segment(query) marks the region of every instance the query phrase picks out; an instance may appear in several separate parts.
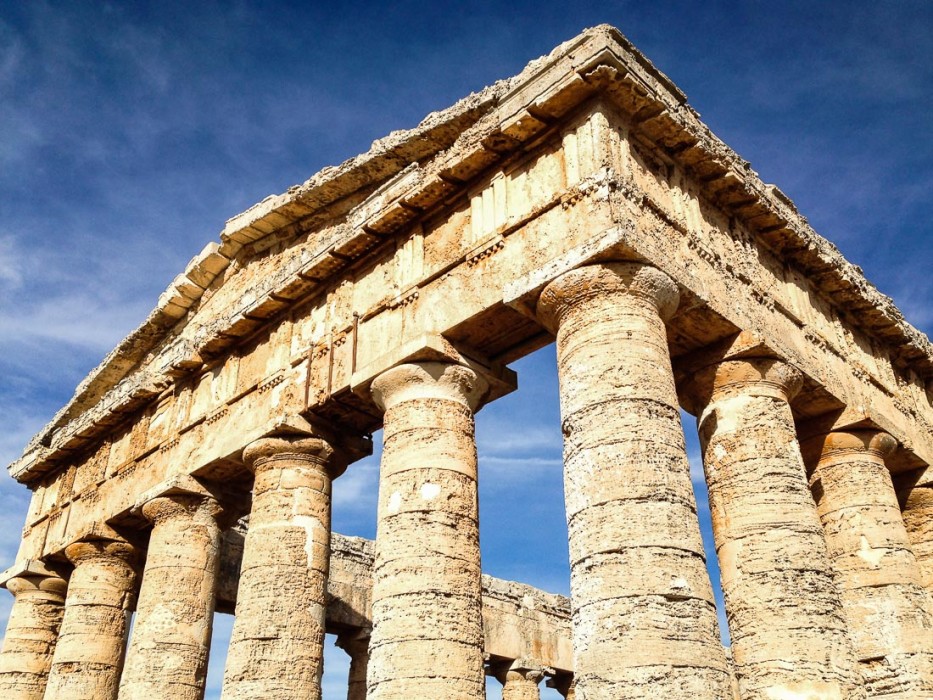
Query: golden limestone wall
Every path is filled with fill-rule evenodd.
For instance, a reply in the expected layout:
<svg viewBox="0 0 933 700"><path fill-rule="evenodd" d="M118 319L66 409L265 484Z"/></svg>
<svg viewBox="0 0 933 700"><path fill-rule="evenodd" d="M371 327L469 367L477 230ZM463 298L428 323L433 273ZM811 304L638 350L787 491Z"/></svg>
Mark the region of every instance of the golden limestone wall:
<svg viewBox="0 0 933 700"><path fill-rule="evenodd" d="M526 69L343 164L238 216L177 278L148 319L106 359L10 470L34 492L17 561L2 579L16 598L0 661L0 686L10 696L201 697L213 609L237 612L224 681L224 698L320 696L323 631L335 628L352 659L349 697L468 698L483 696L484 673L500 679L505 698L534 698L543 679L568 698L927 698L933 696L933 353L928 342L770 186L701 124L681 93L611 28L589 30ZM528 645L538 632L511 602L498 608L481 584L473 413L517 386L507 363L557 339L573 606L571 629L546 623L550 652ZM368 434L385 427L374 563L359 553L335 557L330 532L330 483L371 449ZM697 416L732 648L721 649L679 418L680 407ZM233 523L250 515L243 553L224 557ZM126 615L135 607L137 619L123 664ZM368 582L341 584L337 561ZM325 595L343 585L341 613ZM100 643L81 644L92 627Z"/></svg>

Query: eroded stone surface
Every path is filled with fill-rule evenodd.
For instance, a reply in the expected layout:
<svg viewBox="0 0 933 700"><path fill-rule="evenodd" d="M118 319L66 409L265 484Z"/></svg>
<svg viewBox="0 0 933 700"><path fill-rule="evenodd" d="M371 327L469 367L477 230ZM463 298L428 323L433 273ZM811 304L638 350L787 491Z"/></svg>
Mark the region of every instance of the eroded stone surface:
<svg viewBox="0 0 933 700"><path fill-rule="evenodd" d="M729 675L719 638L714 600L706 568L663 321L677 309L677 285L653 267L625 262L585 267L569 272L545 288L537 305L543 323L556 330L564 452L564 484L570 548L575 676L578 695L591 698L722 698L728 695Z"/></svg>
<svg viewBox="0 0 933 700"><path fill-rule="evenodd" d="M120 700L150 700L170 697L174 700L201 700L204 693L216 595L220 532L217 520L219 509L215 500L199 495L175 494L156 497L142 506L143 515L153 524L140 590L135 621L119 693Z"/></svg>
<svg viewBox="0 0 933 700"><path fill-rule="evenodd" d="M782 697L845 698L864 697L821 524L808 485L789 402L800 388L801 374L783 362L764 358L719 362L697 373L692 387L697 405L704 407L698 421L711 512L737 680L742 698L763 700Z"/></svg>
<svg viewBox="0 0 933 700"><path fill-rule="evenodd" d="M331 460L336 461L331 445L317 436L284 436L260 440L246 447L243 458L255 473L252 507L240 572L235 620L228 652L222 697L230 700L254 698L280 699L302 697L312 700L321 698L327 579L330 554Z"/></svg>
<svg viewBox="0 0 933 700"><path fill-rule="evenodd" d="M0 697L21 700L40 700L44 697L50 667L64 611L64 604L67 582L55 573L40 574L25 572L6 581L5 586L14 595L14 603L11 610L0 654Z"/></svg>
<svg viewBox="0 0 933 700"><path fill-rule="evenodd" d="M49 700L68 700L72 698L93 698L97 700L116 700L118 692L129 628L129 619L135 603L136 572L134 568L136 557L135 549L126 542L107 540L93 540L70 545L65 553L75 567L69 578L64 616L53 658L46 695Z"/></svg>
<svg viewBox="0 0 933 700"><path fill-rule="evenodd" d="M484 688L481 572L479 546L476 456L473 413L486 390L486 382L473 371L459 365L436 363L403 364L386 372L373 382L372 392L384 412L384 449L381 463L375 564L373 570L372 635L369 647L368 696L370 700L395 698L467 700L483 696Z"/></svg>
<svg viewBox="0 0 933 700"><path fill-rule="evenodd" d="M933 596L933 486L916 486L906 489L906 495L904 499L903 516L910 541L921 571L921 580L927 591Z"/></svg>
<svg viewBox="0 0 933 700"><path fill-rule="evenodd" d="M810 484L824 529L829 553L836 571L850 634L869 697L933 698L933 611L929 594L922 586L919 566L910 545L890 474L883 461L896 447L895 441L885 433L877 431L850 431L818 436L805 443L803 451L811 473Z"/></svg>
<svg viewBox="0 0 933 700"><path fill-rule="evenodd" d="M74 542L113 534L111 525L146 534L135 507L166 482L211 484L230 513L249 513L251 479L242 448L258 440L339 425L341 437L362 438L386 423L387 447L376 592L354 579L370 577L361 551L346 550L325 621L340 632L379 623L369 684L412 683L397 693L444 697L477 691L479 609L471 384L461 368L431 382L386 371L431 362L488 369L490 401L513 388L498 368L551 341L541 321L559 336L574 597L578 600L576 655L585 660L580 695L719 695L729 669L718 648L670 374L672 356L683 386L727 345L737 359L776 357L801 374L800 391L790 409L785 377L758 376L754 395L725 392L704 415L719 551L737 643L735 667L747 696L851 696L839 600L796 452L794 420L811 434L869 426L886 430L899 444L884 466L897 476L906 530L928 591L933 590L933 397L933 347L798 211L710 132L676 87L613 28L589 29L512 77L373 145L370 151L237 215L170 285L148 318L77 388L74 399L30 443L9 472L34 490L17 562L61 562ZM326 491L288 468L301 485L259 492L256 533L278 531L292 565L258 561L278 549L250 547L243 579L242 604L234 661L252 669L230 675L261 682L259 646L301 639L292 673L298 686L319 673L320 597L322 590ZM122 693L196 695L201 684L215 590L218 531L192 512L193 540L180 525L155 525L142 587L139 644L134 640ZM482 614L486 651L497 660L548 657L568 698L572 665L564 608L545 594L488 580ZM0 682L41 688L54 644L55 602L42 597L15 607L0 664ZM297 606L303 589L311 606L290 617L307 623L265 637L259 628ZM599 264L622 259L646 263L619 288L620 274L589 276ZM878 691L897 688L898 666L884 662L868 685ZM901 598L884 640L912 638ZM701 413L712 399L701 391L684 406ZM884 538L898 537L895 512L887 510ZM288 593L266 601L273 572ZM27 671L10 670L9 660L22 654ZM862 587L865 596L881 596L886 585ZM230 606L237 593L220 588L221 604ZM231 586L239 558L222 575ZM420 560L425 542L443 544ZM418 398L428 385L448 389Z"/></svg>

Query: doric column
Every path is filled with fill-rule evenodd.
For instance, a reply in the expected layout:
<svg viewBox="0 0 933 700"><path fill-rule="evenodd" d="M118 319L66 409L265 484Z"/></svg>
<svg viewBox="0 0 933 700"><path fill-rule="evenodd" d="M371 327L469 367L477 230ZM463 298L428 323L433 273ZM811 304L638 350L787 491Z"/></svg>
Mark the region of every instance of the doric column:
<svg viewBox="0 0 933 700"><path fill-rule="evenodd" d="M539 684L544 677L544 668L538 665L521 660L499 664L493 670L495 676L502 685L502 700L540 700L540 693Z"/></svg>
<svg viewBox="0 0 933 700"><path fill-rule="evenodd" d="M685 389L698 413L699 432L737 680L743 698L809 697L816 698L852 698L861 696L854 657L822 529L808 485L789 401L801 387L802 377L793 367L774 359L743 359L715 363L693 374Z"/></svg>
<svg viewBox="0 0 933 700"><path fill-rule="evenodd" d="M128 542L109 540L91 540L75 543L66 548L65 554L75 567L70 577L64 615L50 673L46 700L70 700L74 698L93 698L97 700L113 700L117 698L129 626L129 617L134 601L135 572L133 567L135 555L133 547Z"/></svg>
<svg viewBox="0 0 933 700"><path fill-rule="evenodd" d="M589 698L720 698L728 696L729 676L719 634L714 599L706 568L664 324L679 304L677 286L656 268L634 263L610 263L586 266L564 274L545 288L536 306L540 320L556 333L564 454L564 485L570 552L575 676L580 695Z"/></svg>
<svg viewBox="0 0 933 700"><path fill-rule="evenodd" d="M44 696L48 676L63 614L67 582L55 572L36 562L22 568L3 583L14 597L0 654L0 698L7 700L40 700Z"/></svg>
<svg viewBox="0 0 933 700"><path fill-rule="evenodd" d="M266 437L247 446L243 453L243 462L255 472L252 507L245 542L236 605L236 614L227 660L222 697L226 700L306 698L318 700L321 696L327 579L329 567L331 519L331 483L338 461L330 444L318 436L297 436Z"/></svg>
<svg viewBox="0 0 933 700"><path fill-rule="evenodd" d="M856 655L869 697L933 698L933 619L929 596L921 584L919 568L909 542L890 474L883 459L896 448L896 441L883 431L835 431L803 442L803 454L811 474L810 485L824 529L828 550L834 566Z"/></svg>
<svg viewBox="0 0 933 700"><path fill-rule="evenodd" d="M368 677L369 700L405 698L409 700L472 700L483 696L485 686L474 412L486 390L486 382L468 367L434 361L398 365L375 378L371 390L376 403L384 410L384 448L381 465L376 546L373 574L372 631Z"/></svg>
<svg viewBox="0 0 933 700"><path fill-rule="evenodd" d="M216 500L206 495L172 489L170 493L152 498L140 507L142 515L153 524L138 601L137 610L119 695L120 700L152 700L164 698L175 700L199 700L203 697L216 596L220 535L217 519L220 509Z"/></svg>
<svg viewBox="0 0 933 700"><path fill-rule="evenodd" d="M347 700L367 700L367 671L369 656L370 629L358 629L345 631L337 635L336 645L345 651L350 656L350 664L348 676L348 685Z"/></svg>
<svg viewBox="0 0 933 700"><path fill-rule="evenodd" d="M917 482L913 475L909 475L905 483L899 484L898 494L902 505L902 515L911 545L919 565L922 585L933 597L933 470L927 466L922 482Z"/></svg>

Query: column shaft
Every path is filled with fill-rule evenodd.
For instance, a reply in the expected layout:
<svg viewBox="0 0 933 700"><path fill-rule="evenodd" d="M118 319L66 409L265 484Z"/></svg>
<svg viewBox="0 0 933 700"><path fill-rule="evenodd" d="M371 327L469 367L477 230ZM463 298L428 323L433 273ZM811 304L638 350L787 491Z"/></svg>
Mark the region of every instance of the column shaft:
<svg viewBox="0 0 933 700"><path fill-rule="evenodd" d="M102 540L76 543L66 548L66 555L76 566L70 577L64 616L49 678L46 700L69 700L73 698L93 698L97 700L114 700L117 696L123 664L130 612L134 596L135 573L132 564L133 548L126 542Z"/></svg>
<svg viewBox="0 0 933 700"><path fill-rule="evenodd" d="M348 683L347 700L367 700L367 672L369 657L369 648L370 634L369 629L339 634L336 644L350 656L350 665L348 675Z"/></svg>
<svg viewBox="0 0 933 700"><path fill-rule="evenodd" d="M66 582L59 576L24 573L7 581L5 585L15 599L9 617L0 655L0 696L5 700L41 700L45 693L48 676L63 614Z"/></svg>
<svg viewBox="0 0 933 700"><path fill-rule="evenodd" d="M546 287L538 303L539 318L556 332L564 454L564 483L570 550L575 678L580 695L589 698L720 698L728 696L729 675L719 635L714 598L706 567L664 323L677 307L677 286L657 269L629 262L587 266L567 273Z"/></svg>
<svg viewBox="0 0 933 700"><path fill-rule="evenodd" d="M922 584L929 594L933 597L933 486L915 486L908 489L906 495L903 499L904 503L902 515L913 551L917 559L920 570Z"/></svg>
<svg viewBox="0 0 933 700"><path fill-rule="evenodd" d="M368 677L369 700L383 700L388 698L466 700L484 696L484 670L480 555L478 529L477 473L473 410L485 391L486 383L468 368L458 365L427 362L401 365L382 374L371 385L375 400L385 410L384 445L381 466L375 563L373 571L372 631Z"/></svg>
<svg viewBox="0 0 933 700"><path fill-rule="evenodd" d="M890 473L883 459L897 445L891 437L878 431L833 432L813 439L804 444L804 455L812 472L810 483L824 529L829 553L834 565L852 640L861 672L869 697L931 698L933 693L933 611L928 609L929 597L921 585L918 565L907 536Z"/></svg>
<svg viewBox="0 0 933 700"><path fill-rule="evenodd" d="M800 373L775 359L722 362L707 369L697 381L703 386L699 430L737 679L743 698L807 697L818 698L845 698L862 697L840 599L816 509L809 491L789 401L800 385Z"/></svg>
<svg viewBox="0 0 933 700"><path fill-rule="evenodd" d="M258 440L244 450L244 461L254 469L255 477L251 515L246 536L237 599L236 614L226 665L223 693L225 700L306 698L312 700L321 698L327 581L330 551L331 479L327 466L333 451L325 440L313 437L277 437Z"/></svg>
<svg viewBox="0 0 933 700"><path fill-rule="evenodd" d="M219 510L215 500L201 496L184 494L162 496L149 501L142 509L144 515L154 523L139 595L136 617L119 694L120 700L199 700L203 697L216 595L220 537L220 530L216 520Z"/></svg>

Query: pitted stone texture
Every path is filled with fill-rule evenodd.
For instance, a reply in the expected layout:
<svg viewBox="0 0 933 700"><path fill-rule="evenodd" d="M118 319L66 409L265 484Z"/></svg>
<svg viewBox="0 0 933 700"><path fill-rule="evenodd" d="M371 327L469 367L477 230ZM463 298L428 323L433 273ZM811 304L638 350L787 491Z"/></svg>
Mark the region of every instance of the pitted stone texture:
<svg viewBox="0 0 933 700"><path fill-rule="evenodd" d="M933 486L915 486L909 490L905 498L902 514L912 548L920 567L922 584L929 594L933 597Z"/></svg>
<svg viewBox="0 0 933 700"><path fill-rule="evenodd" d="M255 698L282 699L299 697L314 700L321 697L327 580L330 554L331 476L329 468L335 452L323 438L301 436L265 438L252 443L244 450L243 459L255 472L252 506L242 561L235 620L228 653L222 697L228 700Z"/></svg>
<svg viewBox="0 0 933 700"><path fill-rule="evenodd" d="M919 567L910 545L891 477L883 459L896 448L896 441L886 433L875 431L832 432L809 440L801 447L810 473L810 485L825 532L828 550L835 568L856 656L869 697L933 698L933 612L929 608L929 596L921 584Z"/></svg>
<svg viewBox="0 0 933 700"><path fill-rule="evenodd" d="M27 574L11 578L5 585L15 598L9 617L0 655L0 698L7 700L40 700L44 697L49 672L64 610L66 581L59 577Z"/></svg>
<svg viewBox="0 0 933 700"><path fill-rule="evenodd" d="M199 700L203 697L216 596L220 535L217 519L219 507L212 498L184 494L156 497L143 506L142 512L153 524L140 591L136 617L119 694L120 700L153 700L158 697L176 700Z"/></svg>
<svg viewBox="0 0 933 700"><path fill-rule="evenodd" d="M743 699L801 698L863 698L840 599L817 511L810 494L789 402L801 384L800 374L788 365L771 358L721 362L698 373L692 382L698 405L706 405L698 421L714 531L737 679Z"/></svg>
<svg viewBox="0 0 933 700"><path fill-rule="evenodd" d="M348 681L347 700L367 700L367 672L369 657L370 630L351 630L339 634L336 641L336 645L345 651L350 658L350 663L348 675Z"/></svg>
<svg viewBox="0 0 933 700"><path fill-rule="evenodd" d="M134 597L136 576L134 548L125 541L98 540L73 543L64 552L75 567L70 577L64 615L50 673L46 700L69 700L73 698L93 698L97 700L113 700L117 697L123 664L131 611L135 601Z"/></svg>
<svg viewBox="0 0 933 700"><path fill-rule="evenodd" d="M374 398L385 411L383 452L380 477L376 555L373 572L372 635L369 648L368 700L423 699L472 700L484 694L482 607L477 492L477 470L473 410L486 392L486 382L470 369L458 365L428 362L396 366L378 377L371 386Z"/></svg>
<svg viewBox="0 0 933 700"><path fill-rule="evenodd" d="M570 551L575 679L581 698L727 698L730 678L719 636L714 599L706 569L669 354L664 321L677 307L677 288L671 280L654 268L630 262L587 266L567 273L544 288L537 309L542 322L556 330L565 469L564 480Z"/></svg>

